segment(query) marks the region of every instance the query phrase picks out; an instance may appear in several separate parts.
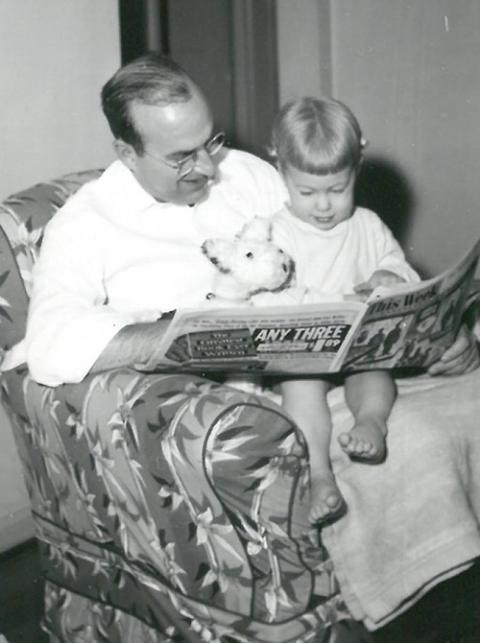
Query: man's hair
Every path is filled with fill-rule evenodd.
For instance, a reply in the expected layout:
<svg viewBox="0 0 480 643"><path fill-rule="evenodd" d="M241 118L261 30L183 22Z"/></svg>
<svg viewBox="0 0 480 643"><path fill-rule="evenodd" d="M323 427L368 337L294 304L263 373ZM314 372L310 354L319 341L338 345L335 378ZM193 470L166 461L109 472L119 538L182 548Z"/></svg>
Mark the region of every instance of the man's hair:
<svg viewBox="0 0 480 643"><path fill-rule="evenodd" d="M303 172L319 175L324 175L338 172L349 167L357 168L361 158L364 144L360 127L356 118L349 108L339 101L331 98L320 98L304 97L284 104L274 122L272 140L273 152L282 171L289 165Z"/></svg>
<svg viewBox="0 0 480 643"><path fill-rule="evenodd" d="M135 102L151 105L167 105L173 103L187 102L192 96L193 81L181 67L165 56L155 53L151 53L134 60L120 68L107 82L103 87L101 93L102 107L113 135L116 139L120 139L132 146L139 155L144 154L144 143L141 135L137 130L131 116L130 105Z"/></svg>

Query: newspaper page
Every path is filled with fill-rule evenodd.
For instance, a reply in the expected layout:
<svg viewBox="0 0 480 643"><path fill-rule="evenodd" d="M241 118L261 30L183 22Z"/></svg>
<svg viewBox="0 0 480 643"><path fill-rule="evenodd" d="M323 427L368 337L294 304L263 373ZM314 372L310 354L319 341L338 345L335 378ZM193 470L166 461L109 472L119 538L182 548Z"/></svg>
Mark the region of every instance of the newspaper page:
<svg viewBox="0 0 480 643"><path fill-rule="evenodd" d="M159 366L182 370L252 372L275 374L290 373L309 374L334 372L339 370L353 333L366 309L365 304L358 302L335 302L328 304L311 304L298 306L218 308L177 311L164 338L164 358Z"/></svg>
<svg viewBox="0 0 480 643"><path fill-rule="evenodd" d="M471 291L480 252L480 240L457 264L437 277L416 284L402 285L395 289L394 294L386 294L382 288L377 289L369 299L367 311L355 334L348 352L344 359L342 370L347 371L381 368L390 369L400 367L427 367L438 360L446 349L451 345L458 331L467 302L471 295Z"/></svg>
<svg viewBox="0 0 480 643"><path fill-rule="evenodd" d="M480 240L469 253L454 266L437 277L418 283L401 285L389 290L377 288L367 302L347 301L326 303L256 307L184 309L176 311L162 342L163 357L158 364L158 369L169 370L239 372L278 374L319 374L372 369L390 369L398 367L425 367L438 360L452 342L458 330L474 276L480 252Z"/></svg>

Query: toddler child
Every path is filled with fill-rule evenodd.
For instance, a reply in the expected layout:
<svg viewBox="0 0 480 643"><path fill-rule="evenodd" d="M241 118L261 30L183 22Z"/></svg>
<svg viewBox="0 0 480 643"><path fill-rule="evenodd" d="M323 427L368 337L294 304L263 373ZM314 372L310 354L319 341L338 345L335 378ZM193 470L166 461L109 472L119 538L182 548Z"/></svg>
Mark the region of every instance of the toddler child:
<svg viewBox="0 0 480 643"><path fill-rule="evenodd" d="M305 97L288 103L281 109L273 127L273 149L289 195L287 207L273 218L274 240L295 260L297 286L320 290L324 293L342 293L345 297L366 296L378 285L389 286L402 282L419 280L390 231L374 212L354 205L355 184L361 163L364 144L360 127L353 113L342 103L336 100ZM329 457L331 421L326 395L331 385L328 378L310 378L290 377L282 380L281 387L284 408L303 431L309 449L312 501L309 517L312 522L331 520L344 508L344 501L334 478ZM339 437L341 446L351 458L373 463L382 461L386 454L387 421L396 396L395 382L387 371L376 370L350 374L345 377L345 397L354 418L353 428Z"/></svg>

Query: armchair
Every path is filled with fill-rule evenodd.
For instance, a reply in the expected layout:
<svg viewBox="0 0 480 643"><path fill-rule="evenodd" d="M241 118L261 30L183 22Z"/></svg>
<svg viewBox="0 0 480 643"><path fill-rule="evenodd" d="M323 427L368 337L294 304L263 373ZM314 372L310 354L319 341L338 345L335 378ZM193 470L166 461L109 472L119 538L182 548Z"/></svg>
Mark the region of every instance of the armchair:
<svg viewBox="0 0 480 643"><path fill-rule="evenodd" d="M45 580L44 628L52 641L128 643L217 641L222 642L299 642L359 643L370 639L365 629L352 618L344 602L329 555L308 526L306 518L308 497L306 452L303 439L287 416L273 403L196 376L140 373L126 368L88 377L80 384L50 388L34 383L24 365L2 374L2 400L11 420L31 503ZM41 184L8 198L0 207L0 341L2 350L9 350L24 334L32 268L41 243L43 228L55 210L83 183L99 175L97 170L68 175L54 182Z"/></svg>

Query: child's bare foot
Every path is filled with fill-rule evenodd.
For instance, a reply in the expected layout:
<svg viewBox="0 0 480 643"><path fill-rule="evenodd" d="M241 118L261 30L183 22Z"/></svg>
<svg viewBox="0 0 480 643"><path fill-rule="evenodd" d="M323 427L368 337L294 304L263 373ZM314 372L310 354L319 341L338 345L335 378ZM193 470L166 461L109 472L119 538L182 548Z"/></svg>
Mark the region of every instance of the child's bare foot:
<svg viewBox="0 0 480 643"><path fill-rule="evenodd" d="M338 439L340 444L346 453L352 458L365 460L373 463L382 461L385 457L386 453L386 438L387 428L384 422L371 419L365 420L358 420L349 432L340 434Z"/></svg>
<svg viewBox="0 0 480 643"><path fill-rule="evenodd" d="M331 519L343 509L345 505L344 500L339 490L332 473L322 475L314 474L316 475L311 477L311 506L309 514L309 521L312 523L322 522Z"/></svg>

